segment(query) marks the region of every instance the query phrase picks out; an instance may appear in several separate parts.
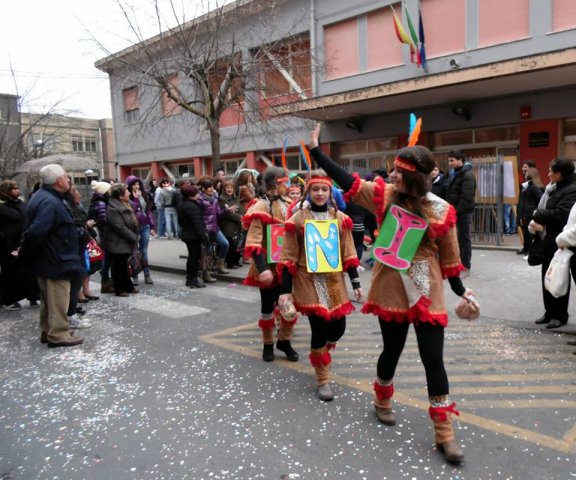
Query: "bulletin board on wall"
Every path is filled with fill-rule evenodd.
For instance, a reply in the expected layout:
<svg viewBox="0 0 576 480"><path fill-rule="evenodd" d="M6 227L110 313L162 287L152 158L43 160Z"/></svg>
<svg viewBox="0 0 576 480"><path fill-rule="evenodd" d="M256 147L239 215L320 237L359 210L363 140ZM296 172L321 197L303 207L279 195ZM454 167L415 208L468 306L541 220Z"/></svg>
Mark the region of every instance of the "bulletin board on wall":
<svg viewBox="0 0 576 480"><path fill-rule="evenodd" d="M516 156L506 156L502 158L503 164L503 204L516 205L518 201L519 191L518 160Z"/></svg>
<svg viewBox="0 0 576 480"><path fill-rule="evenodd" d="M474 172L477 182L476 203L483 204L495 204L499 202L499 190L500 180L502 184L503 203L513 205L517 204L519 192L519 181L516 156L508 156L502 157L502 168L499 169L498 157L494 156L488 156L484 157L476 157L471 159L474 168Z"/></svg>

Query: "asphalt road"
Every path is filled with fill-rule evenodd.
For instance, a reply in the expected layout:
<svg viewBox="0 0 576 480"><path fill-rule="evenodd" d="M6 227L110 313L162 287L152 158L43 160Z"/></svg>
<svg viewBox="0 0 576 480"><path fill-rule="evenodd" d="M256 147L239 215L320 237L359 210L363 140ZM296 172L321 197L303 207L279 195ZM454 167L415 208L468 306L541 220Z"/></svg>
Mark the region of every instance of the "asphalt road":
<svg viewBox="0 0 576 480"><path fill-rule="evenodd" d="M294 343L302 358L298 363L287 362L280 354L274 363L262 363L257 318L259 291L223 281L198 291L184 288L182 275L154 272L155 286L141 286L141 293L126 299L107 295L87 306L94 328L80 332L87 340L82 347L49 350L38 342L37 310L25 308L20 312L0 312L0 360L2 364L0 404L0 480L13 479L341 479L576 479L576 390L573 348L566 345L569 335L548 332L490 316L473 323L453 320L447 330L446 363L451 382L451 394L461 412L455 428L467 458L461 467L448 466L434 448L432 425L428 417L423 369L411 334L396 376L398 426L390 428L376 422L371 401L371 383L381 342L376 318L358 314L350 315L347 332L333 356L335 401L323 404L315 396L315 379L307 361L309 329L305 318L298 324Z"/></svg>

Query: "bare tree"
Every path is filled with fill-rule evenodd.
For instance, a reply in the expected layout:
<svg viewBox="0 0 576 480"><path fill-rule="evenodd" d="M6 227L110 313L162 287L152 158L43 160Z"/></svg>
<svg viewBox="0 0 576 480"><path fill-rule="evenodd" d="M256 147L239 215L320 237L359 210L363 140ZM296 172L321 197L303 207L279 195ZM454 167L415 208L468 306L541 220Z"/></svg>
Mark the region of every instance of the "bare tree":
<svg viewBox="0 0 576 480"><path fill-rule="evenodd" d="M53 116L73 113L60 108L61 104L66 100L62 99L47 107L40 113L29 115L29 121L22 122L23 109L32 103L37 103L33 95L35 83L25 91L20 92L16 81L16 72L12 69L11 73L15 88L16 95L0 95L0 178L12 178L16 173L18 166L23 162L32 158L39 158L45 154L46 145L34 144L33 133L42 131L44 124Z"/></svg>
<svg viewBox="0 0 576 480"><path fill-rule="evenodd" d="M308 36L307 11L304 7L296 16L282 18L281 7L288 0L238 0L231 4L218 6L208 13L190 21L178 15L173 0L168 0L173 27L168 29L158 0L153 0L156 25L159 32L154 38L145 39L135 13L121 0L116 0L130 31L136 39L133 46L118 53L106 52L108 56L95 65L121 83L138 112L138 121L141 131L159 127L162 119L175 113L184 113L182 119L193 117L210 135L213 168L220 166L222 120L224 116L237 116L237 134L279 138L290 119L270 119L270 108L275 104L305 98L310 94L312 55ZM191 121L186 128L202 135L202 128L193 129Z"/></svg>

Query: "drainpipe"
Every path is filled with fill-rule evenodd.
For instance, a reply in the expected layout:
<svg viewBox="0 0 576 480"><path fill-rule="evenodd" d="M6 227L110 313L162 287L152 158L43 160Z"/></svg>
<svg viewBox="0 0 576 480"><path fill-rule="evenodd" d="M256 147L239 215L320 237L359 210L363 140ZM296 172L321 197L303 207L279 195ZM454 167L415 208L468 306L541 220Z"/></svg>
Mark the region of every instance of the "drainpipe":
<svg viewBox="0 0 576 480"><path fill-rule="evenodd" d="M312 97L317 97L317 70L315 66L317 61L316 48L316 5L315 0L310 0L310 38L311 60L311 77Z"/></svg>

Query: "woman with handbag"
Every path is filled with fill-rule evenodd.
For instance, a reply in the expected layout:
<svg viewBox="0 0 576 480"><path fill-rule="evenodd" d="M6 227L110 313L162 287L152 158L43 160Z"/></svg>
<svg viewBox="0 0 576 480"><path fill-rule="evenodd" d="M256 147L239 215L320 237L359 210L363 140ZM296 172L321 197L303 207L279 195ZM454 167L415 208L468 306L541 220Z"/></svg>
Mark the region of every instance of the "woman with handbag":
<svg viewBox="0 0 576 480"><path fill-rule="evenodd" d="M148 264L148 246L150 237L155 235L155 230L154 218L152 210L153 200L148 191L145 190L143 182L139 177L134 176L130 176L126 179L126 183L130 192L130 201L136 217L139 223L140 230L139 249L146 264L143 270L146 284L153 285ZM139 285L137 274L132 280L134 285Z"/></svg>
<svg viewBox="0 0 576 480"><path fill-rule="evenodd" d="M546 329L553 329L566 325L568 318L569 290L566 295L556 298L551 293L547 291L544 285L545 276L551 261L557 249L556 238L562 231L568 220L570 212L576 201L576 184L574 184L574 165L572 161L567 159L557 158L550 163L548 174L551 182L547 187L529 225L529 230L536 235L530 250L528 261L531 266L541 265L541 284L545 313L535 323L539 325L546 325Z"/></svg>
<svg viewBox="0 0 576 480"><path fill-rule="evenodd" d="M533 167L529 167L525 169L523 164L523 171L525 171L525 181L522 186L517 209L517 216L520 221L523 235L523 248L517 251L516 254L528 255L531 246L534 239L534 235L528 231L528 226L537 207L544 191L544 187L537 169Z"/></svg>
<svg viewBox="0 0 576 480"><path fill-rule="evenodd" d="M140 227L130 203L129 191L126 185L121 182L112 186L110 190L110 198L107 209L106 220L106 251L111 255L111 274L116 296L127 298L129 293L136 293L140 291L134 287L128 271L128 258L137 251Z"/></svg>

